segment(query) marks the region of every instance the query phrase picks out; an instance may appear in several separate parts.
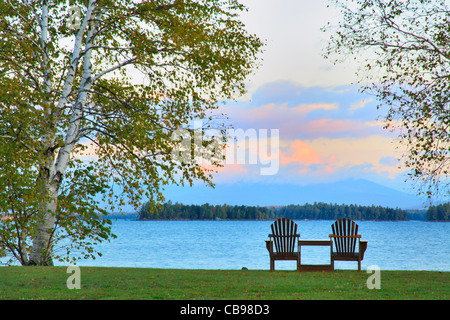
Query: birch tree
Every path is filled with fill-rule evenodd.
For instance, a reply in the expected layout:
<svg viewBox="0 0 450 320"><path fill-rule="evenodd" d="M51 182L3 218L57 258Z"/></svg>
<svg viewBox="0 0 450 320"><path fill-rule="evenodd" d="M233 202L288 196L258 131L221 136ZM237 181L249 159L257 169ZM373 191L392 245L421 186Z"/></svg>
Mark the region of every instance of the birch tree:
<svg viewBox="0 0 450 320"><path fill-rule="evenodd" d="M95 244L113 238L109 220L99 218L128 202L137 208L144 197L155 205L163 200L162 190L168 183L183 184L198 181L213 185L212 174L196 161L185 162L175 161L171 156L177 144L173 134L182 128L192 133L191 121L201 118L204 131L211 126L223 129L223 124L215 120L213 113L221 101L235 98L245 92L244 81L256 66L262 43L257 37L248 33L238 14L247 9L236 0L153 0L149 1L109 0L7 0L0 3L0 212L0 256L8 256L24 265L52 265L55 258L64 261L72 261L71 252L76 251L80 257L96 257ZM209 155L210 164L221 166L221 156ZM57 243L64 243L67 251L57 252ZM203 147L212 142L206 139L201 142Z"/></svg>
<svg viewBox="0 0 450 320"><path fill-rule="evenodd" d="M333 32L324 56L339 62L343 59L355 59L360 65L359 73L362 90L375 96L380 103L380 110L388 110L384 116L386 123L385 128L397 133L404 153L403 163L409 171L409 177L420 194L428 196L430 200L443 199L449 196L450 150L450 97L448 93L450 89L450 3L445 0L426 1L422 0L330 0L332 4L340 10L342 19L335 25L329 25L323 30Z"/></svg>

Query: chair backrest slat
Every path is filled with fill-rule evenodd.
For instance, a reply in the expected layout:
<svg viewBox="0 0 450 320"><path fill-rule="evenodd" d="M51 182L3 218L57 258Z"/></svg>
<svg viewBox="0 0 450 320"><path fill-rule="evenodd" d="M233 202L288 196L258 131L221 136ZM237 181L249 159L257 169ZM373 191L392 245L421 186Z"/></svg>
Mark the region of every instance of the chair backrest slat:
<svg viewBox="0 0 450 320"><path fill-rule="evenodd" d="M285 218L280 218L274 222L271 226L272 234L275 250L279 253L293 253L295 249L295 245L296 241L295 240L300 236L297 233L297 224L293 221L289 219Z"/></svg>
<svg viewBox="0 0 450 320"><path fill-rule="evenodd" d="M353 221L345 218L337 220L332 226L331 225L333 234L339 237L334 237L334 243L336 248L336 252L340 254L351 254L355 253L357 241L358 230L358 225Z"/></svg>

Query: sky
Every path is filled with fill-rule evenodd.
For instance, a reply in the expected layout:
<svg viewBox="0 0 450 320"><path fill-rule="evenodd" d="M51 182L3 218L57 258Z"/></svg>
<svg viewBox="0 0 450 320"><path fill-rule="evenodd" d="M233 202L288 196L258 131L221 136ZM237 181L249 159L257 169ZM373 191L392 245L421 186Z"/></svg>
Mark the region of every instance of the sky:
<svg viewBox="0 0 450 320"><path fill-rule="evenodd" d="M420 208L422 200L417 198L410 182L406 181L406 173L399 160L402 156L395 134L383 129L383 108L377 110L378 102L372 97L358 91L357 65L350 56L338 64L324 58L323 53L330 37L320 29L329 23L336 24L339 20L339 12L334 8L328 6L328 0L241 0L249 8L241 17L249 33L255 34L265 42L264 52L260 56L260 65L248 79L247 94L234 101L228 101L218 109L229 117L228 124L233 125L229 135L237 141L230 141L224 166L217 169L213 179L216 189L211 189L198 180L193 188L172 186L166 186L165 198L173 202L222 204L232 202L236 204L279 205L304 202L338 202L345 197L341 202L366 205L372 204L408 208Z"/></svg>
<svg viewBox="0 0 450 320"><path fill-rule="evenodd" d="M242 0L249 10L241 17L248 31L259 36L266 44L262 66L250 80L250 90L254 90L260 86L269 82L285 81L290 80L304 86L332 86L348 84L356 80L354 73L355 67L347 63L337 66L322 58L323 49L328 41L327 34L319 30L329 23L335 23L339 21L339 12L333 8L327 8L328 0L323 0Z"/></svg>
<svg viewBox="0 0 450 320"><path fill-rule="evenodd" d="M329 22L335 22L340 18L336 9L327 8L327 0L243 0L249 9L242 18L249 32L257 35L266 42L260 66L248 80L248 94L235 102L227 103L222 109L229 117L233 127L257 134L256 140L261 141L267 134L268 143L278 138L278 153L273 154L255 149L247 149L248 155L252 152L258 152L258 163L227 161L215 177L215 184L243 181L250 182L309 184L334 182L351 178L365 179L403 191L411 189L409 184L404 182L405 172L400 169L398 159L401 155L394 134L383 129L382 114L373 98L358 91L356 72L357 67L350 58L337 66L322 56L329 35L319 30ZM261 174L261 168L272 166L274 174ZM277 154L278 163L272 162Z"/></svg>

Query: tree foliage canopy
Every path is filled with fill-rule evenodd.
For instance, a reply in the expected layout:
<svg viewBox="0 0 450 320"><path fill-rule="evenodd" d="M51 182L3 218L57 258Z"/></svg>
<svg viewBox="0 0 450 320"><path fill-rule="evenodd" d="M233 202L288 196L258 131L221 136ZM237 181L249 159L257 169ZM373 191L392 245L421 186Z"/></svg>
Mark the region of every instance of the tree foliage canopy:
<svg viewBox="0 0 450 320"><path fill-rule="evenodd" d="M139 1L117 0L9 0L0 2L0 214L4 215L0 227L0 257L9 252L23 264L52 264L54 245L60 237L68 238L69 247L82 248L88 257L93 255L93 245L112 236L107 220L94 219L129 201L137 207L144 196L154 203L163 200L161 189L168 183L191 183L196 179L212 185L212 174L195 161L181 163L170 156L177 143L173 133L183 128L189 130L192 120L203 119L205 129L211 126L221 128L222 124L211 114L222 100L231 99L245 92L244 80L255 67L262 43L256 36L247 33L238 15L246 8L236 0L145 0ZM108 210L98 204L99 193L109 205ZM210 157L211 164L220 166L220 157ZM68 259L66 253L60 259Z"/></svg>
<svg viewBox="0 0 450 320"><path fill-rule="evenodd" d="M450 206L449 202L444 204L437 205L433 206L430 206L427 211L427 220L430 221L450 221Z"/></svg>

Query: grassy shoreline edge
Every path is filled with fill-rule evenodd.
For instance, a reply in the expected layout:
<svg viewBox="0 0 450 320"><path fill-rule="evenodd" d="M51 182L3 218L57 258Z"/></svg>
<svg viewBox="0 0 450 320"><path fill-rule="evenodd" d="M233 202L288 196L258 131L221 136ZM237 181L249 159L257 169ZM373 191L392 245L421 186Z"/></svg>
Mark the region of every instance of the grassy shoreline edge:
<svg viewBox="0 0 450 320"><path fill-rule="evenodd" d="M69 289L67 284L73 282L75 272L69 270L66 266L50 267L33 267L5 266L0 268L0 300L450 300L450 271L406 271L380 270L380 289L369 289L367 284L372 274L365 271L358 272L354 270L337 270L333 272L299 272L287 270L271 272L267 270L220 270L135 268L117 267L86 267L80 266L78 270L80 289Z"/></svg>

